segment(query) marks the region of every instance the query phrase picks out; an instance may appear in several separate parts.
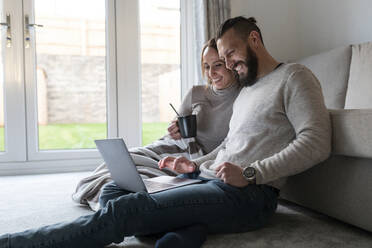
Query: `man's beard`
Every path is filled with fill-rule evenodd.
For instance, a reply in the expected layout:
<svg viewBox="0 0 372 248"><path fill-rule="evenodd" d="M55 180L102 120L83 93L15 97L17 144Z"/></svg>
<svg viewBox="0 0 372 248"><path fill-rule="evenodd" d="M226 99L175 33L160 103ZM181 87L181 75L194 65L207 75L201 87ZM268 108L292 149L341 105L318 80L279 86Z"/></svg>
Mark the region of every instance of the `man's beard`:
<svg viewBox="0 0 372 248"><path fill-rule="evenodd" d="M247 86L251 86L255 84L257 80L258 62L257 56L256 55L252 49L248 46L247 47L247 57L245 61L245 66L247 67L248 71L247 75L239 76L239 82L243 87Z"/></svg>

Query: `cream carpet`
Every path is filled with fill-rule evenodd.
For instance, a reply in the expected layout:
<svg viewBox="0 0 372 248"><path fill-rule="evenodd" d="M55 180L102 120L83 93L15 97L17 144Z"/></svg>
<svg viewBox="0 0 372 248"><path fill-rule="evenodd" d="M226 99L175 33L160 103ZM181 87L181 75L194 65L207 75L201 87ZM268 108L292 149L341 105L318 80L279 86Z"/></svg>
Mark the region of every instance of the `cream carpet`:
<svg viewBox="0 0 372 248"><path fill-rule="evenodd" d="M276 214L269 226L261 230L242 234L237 234L209 236L203 248L230 247L238 248L242 247L247 248L251 247L268 248L278 247L293 248L327 248L331 247L344 248L372 248L372 233L368 232L306 209L285 201L281 201ZM92 213L87 208L79 206L72 202L70 195L79 179L90 174L86 172L57 174L0 177L0 234L22 231L26 229L63 221L73 220L79 216ZM143 238L139 239L129 236L119 247L153 247L154 242L153 238Z"/></svg>

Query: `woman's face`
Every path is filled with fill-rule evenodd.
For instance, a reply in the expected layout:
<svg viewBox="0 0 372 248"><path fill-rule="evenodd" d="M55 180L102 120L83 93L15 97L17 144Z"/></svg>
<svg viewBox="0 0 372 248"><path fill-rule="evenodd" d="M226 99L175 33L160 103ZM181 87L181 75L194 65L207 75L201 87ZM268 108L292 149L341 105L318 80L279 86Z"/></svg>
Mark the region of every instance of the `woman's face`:
<svg viewBox="0 0 372 248"><path fill-rule="evenodd" d="M203 55L203 65L205 75L212 84L216 89L223 89L228 87L235 82L235 78L232 71L227 69L224 62L220 59L218 53L216 49L209 47L208 47L204 50Z"/></svg>

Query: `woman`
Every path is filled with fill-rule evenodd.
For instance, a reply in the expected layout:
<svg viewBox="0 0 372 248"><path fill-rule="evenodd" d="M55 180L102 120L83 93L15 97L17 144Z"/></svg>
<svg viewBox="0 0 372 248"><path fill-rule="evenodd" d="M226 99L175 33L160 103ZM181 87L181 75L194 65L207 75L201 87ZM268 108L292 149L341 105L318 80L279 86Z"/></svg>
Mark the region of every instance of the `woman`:
<svg viewBox="0 0 372 248"><path fill-rule="evenodd" d="M161 204L161 210L153 205L164 200L178 204L182 201L192 195L199 197L195 202L219 203L218 199L208 199L208 192L193 193L199 185L191 185L189 189L179 188L161 192L152 195L142 192L133 194L117 188L113 195L109 196L104 192L110 192L109 188L113 184L107 184L101 198L102 209L91 215L83 216L70 223L62 223L20 233L0 236L0 247L25 247L32 246L55 247L67 247L71 248L78 247L101 247L113 242L121 242L124 236L153 234L181 228L180 235L190 234L188 228L191 227L191 233L195 233L199 227L198 222L189 217L190 207L195 211L199 208L194 203L190 205L184 204L179 208ZM180 111L183 115L193 113L197 115L198 122L197 141L203 148L205 152L209 152L219 144L226 136L228 129L228 122L232 113L232 104L238 94L239 89L233 73L225 68L224 63L218 57L215 41L211 40L203 49L202 62L202 69L209 82L207 87L195 86L187 95L181 107ZM169 128L169 135L175 139L180 139L177 124L173 122ZM207 186L222 183L209 181ZM151 213L156 210L166 211L161 213ZM174 216L173 210L180 212ZM170 244L169 240L165 240L166 245ZM214 211L223 211L224 207L220 210L212 209ZM217 220L213 214L212 221ZM206 230L201 225L203 233ZM189 192L184 196L183 191ZM184 212L189 215L182 216ZM198 238L192 237L193 241ZM164 244L160 242L159 246Z"/></svg>
<svg viewBox="0 0 372 248"><path fill-rule="evenodd" d="M201 64L201 68L203 76L208 79L208 86L194 86L186 95L181 105L179 112L181 116L193 114L197 115L197 135L196 139L198 143L202 148L205 153L209 153L221 143L227 134L229 121L231 117L233 103L239 92L240 88L236 80L235 74L226 68L224 63L219 57L215 39L210 39L202 49ZM169 135L174 139L181 139L176 119L171 124L168 129Z"/></svg>

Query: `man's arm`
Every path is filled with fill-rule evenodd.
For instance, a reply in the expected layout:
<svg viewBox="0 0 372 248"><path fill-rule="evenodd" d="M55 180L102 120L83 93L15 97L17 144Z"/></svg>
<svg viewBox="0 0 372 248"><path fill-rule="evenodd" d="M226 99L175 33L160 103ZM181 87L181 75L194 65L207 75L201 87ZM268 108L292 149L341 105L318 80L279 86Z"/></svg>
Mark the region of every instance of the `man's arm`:
<svg viewBox="0 0 372 248"><path fill-rule="evenodd" d="M219 151L223 148L225 147L227 139L227 137L226 137L221 144L212 151L209 153L203 156L193 160L191 161L196 164L197 168L203 163L210 160L215 160Z"/></svg>
<svg viewBox="0 0 372 248"><path fill-rule="evenodd" d="M299 173L328 158L331 150L331 127L329 114L325 106L320 84L314 75L308 69L304 69L294 72L288 79L284 92L284 102L285 112L296 133L296 137L286 148L270 157L250 164L256 169L256 184L264 184L285 177Z"/></svg>

